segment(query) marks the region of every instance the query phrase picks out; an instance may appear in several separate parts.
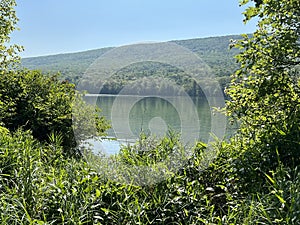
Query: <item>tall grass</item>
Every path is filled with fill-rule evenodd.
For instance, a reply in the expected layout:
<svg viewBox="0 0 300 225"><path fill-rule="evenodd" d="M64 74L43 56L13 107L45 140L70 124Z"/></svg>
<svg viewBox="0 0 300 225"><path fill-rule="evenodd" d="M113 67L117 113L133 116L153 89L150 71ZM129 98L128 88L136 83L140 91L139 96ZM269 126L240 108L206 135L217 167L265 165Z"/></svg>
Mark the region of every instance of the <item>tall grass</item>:
<svg viewBox="0 0 300 225"><path fill-rule="evenodd" d="M243 183L248 179L242 179L238 170L242 170L238 163L241 154L237 151L236 146L230 143L221 142L214 144L217 154L215 159L206 165L202 164L206 145L199 143L195 145L192 155L186 156L185 166L171 174L159 182L146 185L118 181L97 170L83 159L68 158L63 153L60 135L50 135L51 144L41 144L34 139L29 132L18 131L12 134L2 130L0 136L0 224L171 224L297 224L300 218L299 169L286 167L281 164L275 170L265 173L263 181L258 179L257 190L244 190L247 185ZM143 164L148 165L153 165L163 159L167 159L169 153L175 150L186 148L180 143L177 135L169 135L159 140L143 136L135 146L124 146L120 154L113 159L129 165ZM117 175L122 175L125 171L117 171ZM141 151L143 145L145 151Z"/></svg>

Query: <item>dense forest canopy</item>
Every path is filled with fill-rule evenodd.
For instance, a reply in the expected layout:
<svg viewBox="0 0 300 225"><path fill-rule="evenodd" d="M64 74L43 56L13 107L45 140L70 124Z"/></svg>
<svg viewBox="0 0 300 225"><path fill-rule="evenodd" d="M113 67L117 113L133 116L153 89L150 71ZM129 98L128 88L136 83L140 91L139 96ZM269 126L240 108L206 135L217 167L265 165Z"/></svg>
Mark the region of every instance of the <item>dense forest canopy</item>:
<svg viewBox="0 0 300 225"><path fill-rule="evenodd" d="M118 94L121 89L132 82L132 77L143 78L149 83L154 82L158 85L161 81L156 78L167 78L184 88L185 92L192 96L204 95L202 89L196 83L201 81L195 80L177 69L166 64L165 66L147 62L139 63L142 65L132 65L123 69L116 74L113 74L108 80L100 77L84 77L84 74L92 63L104 54L114 48L105 48L103 49L93 50L84 52L47 56L22 59L22 65L31 69L39 69L45 72L61 72L61 79L65 79L76 84L80 81L82 87L83 83L86 90L90 93L99 93L99 87L103 85L101 92L103 94ZM215 37L173 41L171 42L186 48L197 55L209 66L211 74L219 81L220 85L224 88L229 81L229 76L238 66L235 61L234 56L238 53L238 49L229 49L230 40L236 40L242 37L234 34L229 36ZM210 86L204 84L200 86ZM137 86L137 90L141 89ZM138 92L133 94L139 94Z"/></svg>
<svg viewBox="0 0 300 225"><path fill-rule="evenodd" d="M229 76L237 67L233 56L238 53L238 49L229 49L230 40L236 40L242 37L238 35L231 35L227 36L194 39L171 41L186 48L199 55L199 57L211 67L215 76ZM62 54L56 55L27 58L22 59L22 65L30 69L39 69L45 72L61 72L64 78L68 78L76 81L76 76L81 77L88 67L98 58L113 48L101 48L103 49L91 50L83 52Z"/></svg>

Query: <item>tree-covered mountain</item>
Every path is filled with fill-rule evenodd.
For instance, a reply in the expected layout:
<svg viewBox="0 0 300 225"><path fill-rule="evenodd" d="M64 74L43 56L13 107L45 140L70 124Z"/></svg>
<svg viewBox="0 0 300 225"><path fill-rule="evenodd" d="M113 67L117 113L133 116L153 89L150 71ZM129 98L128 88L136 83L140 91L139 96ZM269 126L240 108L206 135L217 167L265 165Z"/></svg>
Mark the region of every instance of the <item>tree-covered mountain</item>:
<svg viewBox="0 0 300 225"><path fill-rule="evenodd" d="M22 65L29 69L34 69L41 70L44 72L60 72L64 79L68 79L75 82L82 76L84 72L95 60L106 52L113 48L101 48L101 49L85 51L84 52L72 53L61 54L45 56L25 58L22 59Z"/></svg>
<svg viewBox="0 0 300 225"><path fill-rule="evenodd" d="M101 93L117 94L124 86L132 83L138 78L144 81L138 83L157 85L161 84L161 80L152 78L167 78L173 81L178 85L182 86L187 93L191 95L197 95L201 94L201 88L197 87L192 78L180 70L169 65L163 65L159 63L147 62L135 64L123 69L108 79L105 79L89 77L84 80L80 80L91 64L101 56L114 48L104 48L75 53L71 53L54 55L28 58L22 59L22 64L25 68L42 70L44 72L60 72L63 79L77 84L79 80L90 93L98 93L100 85L102 88ZM175 43L190 50L198 55L210 68L211 73L217 78L223 88L229 79L229 75L233 73L237 67L234 57L239 51L236 49L229 49L230 41L242 38L237 35L230 35L228 36L213 37L171 41L171 43ZM145 87L137 87L137 89L145 89Z"/></svg>

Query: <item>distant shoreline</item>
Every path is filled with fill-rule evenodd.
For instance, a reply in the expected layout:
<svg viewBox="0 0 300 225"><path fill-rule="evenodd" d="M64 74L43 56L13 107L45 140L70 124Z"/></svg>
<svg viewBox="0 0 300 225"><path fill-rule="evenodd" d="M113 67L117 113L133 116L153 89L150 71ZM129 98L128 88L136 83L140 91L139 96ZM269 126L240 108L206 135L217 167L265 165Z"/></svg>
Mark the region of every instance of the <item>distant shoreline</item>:
<svg viewBox="0 0 300 225"><path fill-rule="evenodd" d="M169 97L167 98L176 97L189 97L196 98L194 97L199 98L208 98L204 96L195 96L183 95L185 96L179 95L131 95L115 94L93 94L87 93L89 94L84 94L84 97L101 97L99 96L108 97L115 97L119 96L126 97L143 97L141 98L150 97ZM216 97L218 97L217 95Z"/></svg>

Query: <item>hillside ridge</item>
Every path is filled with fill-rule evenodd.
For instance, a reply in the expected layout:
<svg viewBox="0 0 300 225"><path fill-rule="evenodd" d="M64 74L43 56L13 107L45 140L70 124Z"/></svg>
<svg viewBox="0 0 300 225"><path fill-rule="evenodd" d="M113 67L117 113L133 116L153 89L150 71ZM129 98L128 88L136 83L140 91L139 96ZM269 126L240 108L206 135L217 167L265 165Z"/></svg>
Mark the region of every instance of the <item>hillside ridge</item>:
<svg viewBox="0 0 300 225"><path fill-rule="evenodd" d="M238 53L238 49L229 49L230 40L240 39L241 35L227 35L225 36L220 36L168 41L177 44L188 49L196 54L210 67L213 74L218 80L223 88L229 81L229 76L238 68L234 56ZM91 64L105 53L117 47L107 47L103 48L72 53L65 53L53 55L27 58L22 59L22 66L23 66L29 69L40 70L46 73L55 73L60 72L61 76L61 79L77 84L84 76L85 72ZM116 94L123 86L124 82L135 80L133 76L139 76L141 79L146 73L148 78L152 76L159 77L163 76L165 77L172 78L178 84L188 86L193 85L189 79L189 85L184 77L181 77L185 75L177 71L168 66L164 68L156 64L151 64L147 63L142 66L132 66L131 68L122 70L117 77L108 81L101 78L90 78L86 80L86 86L90 87L90 92L95 93L95 87L91 88L96 84L105 84L107 87L105 93L108 94ZM189 88L190 92L194 93L198 93L198 91L192 90Z"/></svg>

